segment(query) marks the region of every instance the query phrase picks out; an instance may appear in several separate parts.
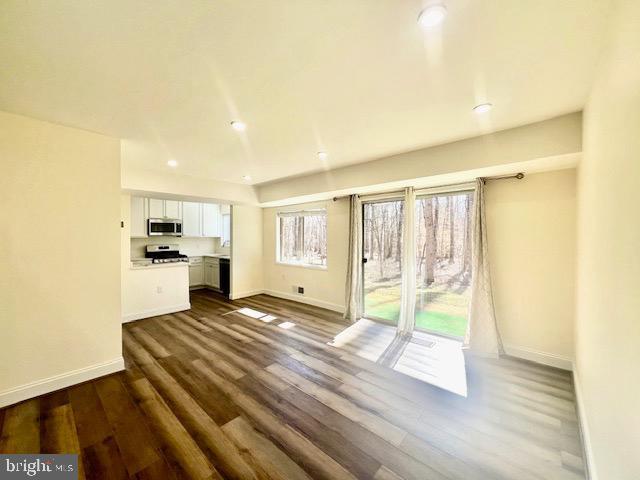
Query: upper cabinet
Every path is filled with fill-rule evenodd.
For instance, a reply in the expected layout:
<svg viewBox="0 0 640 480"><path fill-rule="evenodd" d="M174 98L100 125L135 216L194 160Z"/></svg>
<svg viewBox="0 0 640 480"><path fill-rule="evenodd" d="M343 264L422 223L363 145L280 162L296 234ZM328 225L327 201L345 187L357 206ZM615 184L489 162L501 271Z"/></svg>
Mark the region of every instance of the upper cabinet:
<svg viewBox="0 0 640 480"><path fill-rule="evenodd" d="M164 217L175 219L182 219L182 206L183 202L170 200L164 200Z"/></svg>
<svg viewBox="0 0 640 480"><path fill-rule="evenodd" d="M164 200L158 199L148 199L149 211L149 218L164 218Z"/></svg>
<svg viewBox="0 0 640 480"><path fill-rule="evenodd" d="M130 237L147 237L147 218L149 218L148 207L148 203L146 198L131 196L130 227Z"/></svg>
<svg viewBox="0 0 640 480"><path fill-rule="evenodd" d="M221 228L222 220L220 210L220 206L216 204L202 204L202 229L204 237L221 237Z"/></svg>
<svg viewBox="0 0 640 480"><path fill-rule="evenodd" d="M188 237L203 237L202 226L202 204L194 202L182 202L183 223L182 226L183 236Z"/></svg>
<svg viewBox="0 0 640 480"><path fill-rule="evenodd" d="M182 218L182 202L178 201L157 199L148 199L149 209L149 218L165 218L178 219Z"/></svg>
<svg viewBox="0 0 640 480"><path fill-rule="evenodd" d="M130 237L147 237L147 219L152 218L162 218L181 219L183 237L222 237L224 233L224 225L223 216L228 214L230 206L224 205L156 199L131 196L131 224Z"/></svg>

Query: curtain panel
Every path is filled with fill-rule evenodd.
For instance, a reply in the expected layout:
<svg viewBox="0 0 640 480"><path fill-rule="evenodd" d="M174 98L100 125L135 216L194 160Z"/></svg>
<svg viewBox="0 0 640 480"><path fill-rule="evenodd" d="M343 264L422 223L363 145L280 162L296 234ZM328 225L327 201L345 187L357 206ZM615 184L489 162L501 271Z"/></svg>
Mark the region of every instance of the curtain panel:
<svg viewBox="0 0 640 480"><path fill-rule="evenodd" d="M401 272L402 280L400 313L397 330L400 335L405 336L410 336L414 329L415 325L416 279L416 267L415 263L416 253L415 213L415 204L416 196L413 187L405 188L404 205L403 230L402 234L403 240L402 270Z"/></svg>
<svg viewBox="0 0 640 480"><path fill-rule="evenodd" d="M351 195L350 200L349 248L346 283L345 287L346 293L344 318L354 323L362 317L362 292L363 274L362 227L362 203L358 195Z"/></svg>
<svg viewBox="0 0 640 480"><path fill-rule="evenodd" d="M471 294L467 330L464 341L464 348L473 355L498 358L504 351L496 320L490 271L485 208L485 180L479 177L476 181L473 218L472 223L472 267Z"/></svg>

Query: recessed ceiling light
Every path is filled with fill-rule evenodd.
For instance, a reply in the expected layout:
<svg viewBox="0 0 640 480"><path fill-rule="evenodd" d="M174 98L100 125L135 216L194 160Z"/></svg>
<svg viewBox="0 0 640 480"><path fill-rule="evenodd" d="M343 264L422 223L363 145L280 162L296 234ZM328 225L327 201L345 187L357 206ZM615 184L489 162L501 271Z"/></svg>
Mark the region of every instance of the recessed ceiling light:
<svg viewBox="0 0 640 480"><path fill-rule="evenodd" d="M178 163L176 160L172 159L170 160L168 160L167 165L171 167L175 167L179 164Z"/></svg>
<svg viewBox="0 0 640 480"><path fill-rule="evenodd" d="M327 152L321 151L317 153L319 160L324 161L328 158L328 156Z"/></svg>
<svg viewBox="0 0 640 480"><path fill-rule="evenodd" d="M434 27L438 25L443 21L447 14L447 10L445 6L441 4L437 4L426 7L420 14L418 18L418 22L422 27L429 28Z"/></svg>
<svg viewBox="0 0 640 480"><path fill-rule="evenodd" d="M246 130L246 124L243 122L239 120L235 120L231 122L231 124L232 128L237 131L242 132Z"/></svg>
<svg viewBox="0 0 640 480"><path fill-rule="evenodd" d="M241 178L243 178L243 180L247 181L251 181L251 176L249 175L245 175Z"/></svg>
<svg viewBox="0 0 640 480"><path fill-rule="evenodd" d="M484 103L478 105L473 108L473 111L478 114L482 114L487 112L491 110L494 106L490 103Z"/></svg>

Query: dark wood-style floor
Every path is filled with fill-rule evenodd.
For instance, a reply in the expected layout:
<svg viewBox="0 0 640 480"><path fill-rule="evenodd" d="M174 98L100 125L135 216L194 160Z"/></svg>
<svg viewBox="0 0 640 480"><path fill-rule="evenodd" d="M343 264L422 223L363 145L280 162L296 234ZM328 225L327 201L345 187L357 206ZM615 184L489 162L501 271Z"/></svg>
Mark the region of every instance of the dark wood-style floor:
<svg viewBox="0 0 640 480"><path fill-rule="evenodd" d="M584 475L572 380L567 372L510 359L477 363L468 374L469 398L460 397L325 344L347 326L336 313L262 295L232 302L208 292L193 292L191 311L128 323L123 329L126 371L37 398L0 410L0 453L81 453L82 475L88 478L123 478L344 479L514 479L521 480L582 479ZM231 311L246 306L278 317L269 324ZM291 329L277 327L283 320L296 324Z"/></svg>

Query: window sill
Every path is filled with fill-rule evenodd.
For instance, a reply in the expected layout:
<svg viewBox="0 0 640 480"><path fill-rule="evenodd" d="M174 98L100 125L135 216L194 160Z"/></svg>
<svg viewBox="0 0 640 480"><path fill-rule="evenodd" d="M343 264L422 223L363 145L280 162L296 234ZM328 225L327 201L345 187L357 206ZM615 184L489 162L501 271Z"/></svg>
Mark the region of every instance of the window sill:
<svg viewBox="0 0 640 480"><path fill-rule="evenodd" d="M289 267L303 268L317 270L322 270L326 271L327 270L327 266L308 264L304 264L288 263L284 262L276 261L276 265L284 266Z"/></svg>

